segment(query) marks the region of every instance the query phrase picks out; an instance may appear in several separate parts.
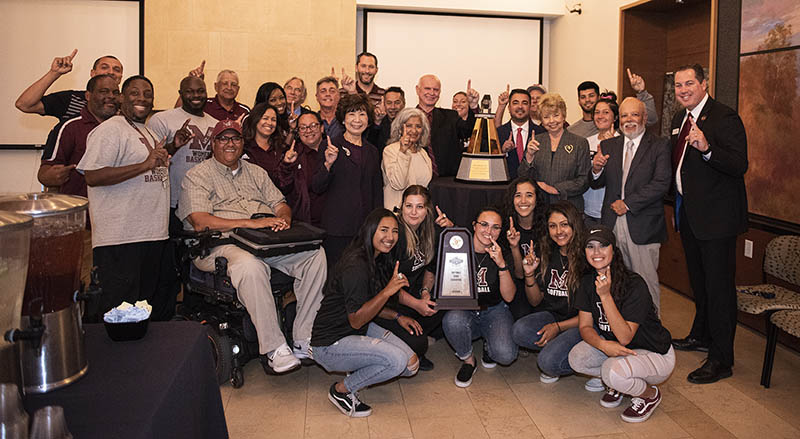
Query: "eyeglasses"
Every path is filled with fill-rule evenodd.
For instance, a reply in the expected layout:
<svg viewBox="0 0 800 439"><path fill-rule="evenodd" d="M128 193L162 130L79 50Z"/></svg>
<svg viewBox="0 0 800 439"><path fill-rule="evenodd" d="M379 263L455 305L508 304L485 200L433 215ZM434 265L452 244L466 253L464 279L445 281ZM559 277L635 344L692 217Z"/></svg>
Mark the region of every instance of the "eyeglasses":
<svg viewBox="0 0 800 439"><path fill-rule="evenodd" d="M492 224L489 223L485 221L479 221L475 223L483 228L488 228L490 227L492 231L499 231L502 229L500 225Z"/></svg>
<svg viewBox="0 0 800 439"><path fill-rule="evenodd" d="M301 132L312 132L316 130L320 127L320 123L313 123L311 124L306 126L300 125L298 125L298 131Z"/></svg>
<svg viewBox="0 0 800 439"><path fill-rule="evenodd" d="M232 143L237 144L242 142L243 138L240 136L219 136L214 139L222 144L227 144Z"/></svg>

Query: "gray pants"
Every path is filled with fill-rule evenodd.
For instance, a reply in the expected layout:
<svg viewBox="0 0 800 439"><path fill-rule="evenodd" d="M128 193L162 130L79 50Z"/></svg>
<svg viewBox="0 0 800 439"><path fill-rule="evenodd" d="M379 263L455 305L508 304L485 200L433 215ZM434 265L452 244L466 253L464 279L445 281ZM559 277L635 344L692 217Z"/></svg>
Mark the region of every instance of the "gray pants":
<svg viewBox="0 0 800 439"><path fill-rule="evenodd" d="M569 353L569 363L572 369L579 373L595 377L601 377L604 383L609 387L627 395L639 396L645 392L649 385L655 385L666 381L674 368L675 362L675 354L671 346L665 355L642 349L634 349L637 355L609 357L603 352L584 341L580 341Z"/></svg>
<svg viewBox="0 0 800 439"><path fill-rule="evenodd" d="M625 265L631 270L637 273L644 279L646 283L658 315L660 316L660 288L657 270L659 262L660 243L642 244L637 244L633 242L629 230L627 221L624 215L618 217L613 230L617 240L617 244L622 254Z"/></svg>
<svg viewBox="0 0 800 439"><path fill-rule="evenodd" d="M214 271L215 257L222 256L228 260L228 274L237 293L239 301L245 306L252 320L257 332L260 353L265 354L274 350L286 341L280 327L270 284L271 267L281 271L294 278L294 292L297 299L297 314L293 328L293 335L296 340L310 339L312 326L323 296L322 292L327 273L326 257L323 249L265 258L260 258L234 245L222 245L213 249L207 257L195 259L194 263L202 271Z"/></svg>

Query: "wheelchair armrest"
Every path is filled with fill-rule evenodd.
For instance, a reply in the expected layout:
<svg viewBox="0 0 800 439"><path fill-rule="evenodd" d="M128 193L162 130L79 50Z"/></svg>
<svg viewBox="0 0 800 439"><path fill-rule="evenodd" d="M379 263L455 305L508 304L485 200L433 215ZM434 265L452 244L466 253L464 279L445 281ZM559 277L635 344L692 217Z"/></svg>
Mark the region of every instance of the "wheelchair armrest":
<svg viewBox="0 0 800 439"><path fill-rule="evenodd" d="M211 249L217 246L231 243L231 238L222 238L222 232L207 229L202 231L183 230L177 238L186 251L182 252L184 261L188 260L192 260L198 257L207 257Z"/></svg>

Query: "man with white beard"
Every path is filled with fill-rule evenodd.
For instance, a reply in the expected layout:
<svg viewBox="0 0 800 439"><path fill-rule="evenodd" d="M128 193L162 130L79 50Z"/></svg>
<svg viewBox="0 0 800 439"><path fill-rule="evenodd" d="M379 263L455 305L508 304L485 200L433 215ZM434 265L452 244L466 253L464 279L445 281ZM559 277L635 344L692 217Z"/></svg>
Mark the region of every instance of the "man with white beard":
<svg viewBox="0 0 800 439"><path fill-rule="evenodd" d="M591 188L606 187L600 222L614 231L626 265L643 277L647 284L657 311L660 311L660 290L657 271L658 266L660 245L667 237L664 213L663 198L671 184L671 174L670 151L667 140L645 132L647 114L644 102L628 96L619 107L621 136L601 141L593 160Z"/></svg>

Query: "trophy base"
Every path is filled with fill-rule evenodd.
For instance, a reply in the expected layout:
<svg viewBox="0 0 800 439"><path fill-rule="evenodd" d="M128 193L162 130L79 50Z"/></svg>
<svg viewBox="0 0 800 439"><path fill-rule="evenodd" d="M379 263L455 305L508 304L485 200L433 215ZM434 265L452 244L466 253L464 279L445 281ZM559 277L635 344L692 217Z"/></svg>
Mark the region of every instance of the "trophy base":
<svg viewBox="0 0 800 439"><path fill-rule="evenodd" d="M480 308L477 299L471 298L438 298L434 309L437 310L479 310Z"/></svg>
<svg viewBox="0 0 800 439"><path fill-rule="evenodd" d="M505 155L474 154L466 153L462 153L462 157L458 171L455 180L463 182L488 183L507 183L510 179Z"/></svg>

